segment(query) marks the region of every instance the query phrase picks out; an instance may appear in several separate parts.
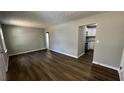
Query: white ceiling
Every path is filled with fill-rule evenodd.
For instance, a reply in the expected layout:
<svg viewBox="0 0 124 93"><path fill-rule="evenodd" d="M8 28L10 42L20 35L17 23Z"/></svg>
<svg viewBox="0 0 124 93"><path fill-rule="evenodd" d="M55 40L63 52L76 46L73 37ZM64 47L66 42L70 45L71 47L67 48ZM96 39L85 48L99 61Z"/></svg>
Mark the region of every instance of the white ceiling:
<svg viewBox="0 0 124 93"><path fill-rule="evenodd" d="M97 14L102 13L104 12L96 11L78 11L80 12L76 11L66 11L68 12L62 11L43 11L45 12L41 11L33 11L29 12L28 10L28 12L18 11L19 12L15 11L12 11L8 12L10 11L2 12L1 10L0 15L0 23L5 24L14 25L21 26L25 26L38 27L43 28L47 26L55 25L71 21L82 18L94 15Z"/></svg>

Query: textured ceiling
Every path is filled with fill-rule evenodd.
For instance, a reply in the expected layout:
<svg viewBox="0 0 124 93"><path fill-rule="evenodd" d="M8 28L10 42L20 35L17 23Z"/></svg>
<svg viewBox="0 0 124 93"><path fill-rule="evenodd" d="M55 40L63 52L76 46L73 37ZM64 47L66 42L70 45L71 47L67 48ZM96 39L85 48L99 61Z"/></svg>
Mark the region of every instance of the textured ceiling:
<svg viewBox="0 0 124 93"><path fill-rule="evenodd" d="M31 12L15 11L11 12L13 11L8 12L10 11L2 12L1 10L0 15L0 23L5 24L15 25L20 26L25 26L38 27L43 28L47 26L55 25L71 21L82 18L90 16L101 13L102 13L104 12L94 11L68 11L69 12L61 11L35 11Z"/></svg>

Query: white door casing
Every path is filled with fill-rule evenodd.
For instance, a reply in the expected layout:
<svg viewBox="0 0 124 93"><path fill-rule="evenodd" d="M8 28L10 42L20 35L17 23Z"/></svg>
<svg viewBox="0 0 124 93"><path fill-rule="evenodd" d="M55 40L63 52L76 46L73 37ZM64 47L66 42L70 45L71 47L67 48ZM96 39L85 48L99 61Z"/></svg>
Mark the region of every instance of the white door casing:
<svg viewBox="0 0 124 93"><path fill-rule="evenodd" d="M124 81L124 48L123 50L122 57L121 61L119 74L121 82L122 81Z"/></svg>
<svg viewBox="0 0 124 93"><path fill-rule="evenodd" d="M49 32L46 32L45 36L46 34L46 48L49 49Z"/></svg>
<svg viewBox="0 0 124 93"><path fill-rule="evenodd" d="M8 68L6 64L7 63L6 60L7 62L6 58L7 60L6 56L5 56L7 51L6 50L5 52L6 48L4 40L4 37L3 36L1 26L0 28L0 80L6 80L6 74L7 68Z"/></svg>

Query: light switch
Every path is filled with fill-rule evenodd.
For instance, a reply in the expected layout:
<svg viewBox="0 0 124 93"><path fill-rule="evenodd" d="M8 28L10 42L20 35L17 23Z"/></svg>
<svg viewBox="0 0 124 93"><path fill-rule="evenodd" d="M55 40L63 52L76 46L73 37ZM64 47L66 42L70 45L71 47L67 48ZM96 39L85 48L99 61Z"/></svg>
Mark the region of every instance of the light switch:
<svg viewBox="0 0 124 93"><path fill-rule="evenodd" d="M97 45L99 42L99 40L96 40Z"/></svg>

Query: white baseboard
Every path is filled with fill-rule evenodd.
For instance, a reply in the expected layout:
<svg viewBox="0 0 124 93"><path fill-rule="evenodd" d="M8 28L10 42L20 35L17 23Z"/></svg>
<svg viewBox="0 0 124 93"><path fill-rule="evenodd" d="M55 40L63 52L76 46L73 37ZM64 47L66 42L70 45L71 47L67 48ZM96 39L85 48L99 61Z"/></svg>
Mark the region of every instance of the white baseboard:
<svg viewBox="0 0 124 93"><path fill-rule="evenodd" d="M116 70L119 72L119 68L107 65L108 64L104 64L99 62L93 61L94 64L96 64L109 68Z"/></svg>
<svg viewBox="0 0 124 93"><path fill-rule="evenodd" d="M51 49L49 49L49 50L62 54L75 58L79 58L77 56L71 55L57 50Z"/></svg>
<svg viewBox="0 0 124 93"><path fill-rule="evenodd" d="M78 56L78 58L85 54L84 52L82 53Z"/></svg>
<svg viewBox="0 0 124 93"><path fill-rule="evenodd" d="M16 54L11 54L8 56L20 55L18 54L23 54L36 51L43 50L47 48L39 48L41 49L36 49L23 52L15 53Z"/></svg>
<svg viewBox="0 0 124 93"><path fill-rule="evenodd" d="M117 71L118 71L119 77L121 81L124 81L124 79L122 79L122 76L120 72L119 68L107 65L108 64L104 64L99 62L93 61L94 64L96 64L109 68L113 69Z"/></svg>

